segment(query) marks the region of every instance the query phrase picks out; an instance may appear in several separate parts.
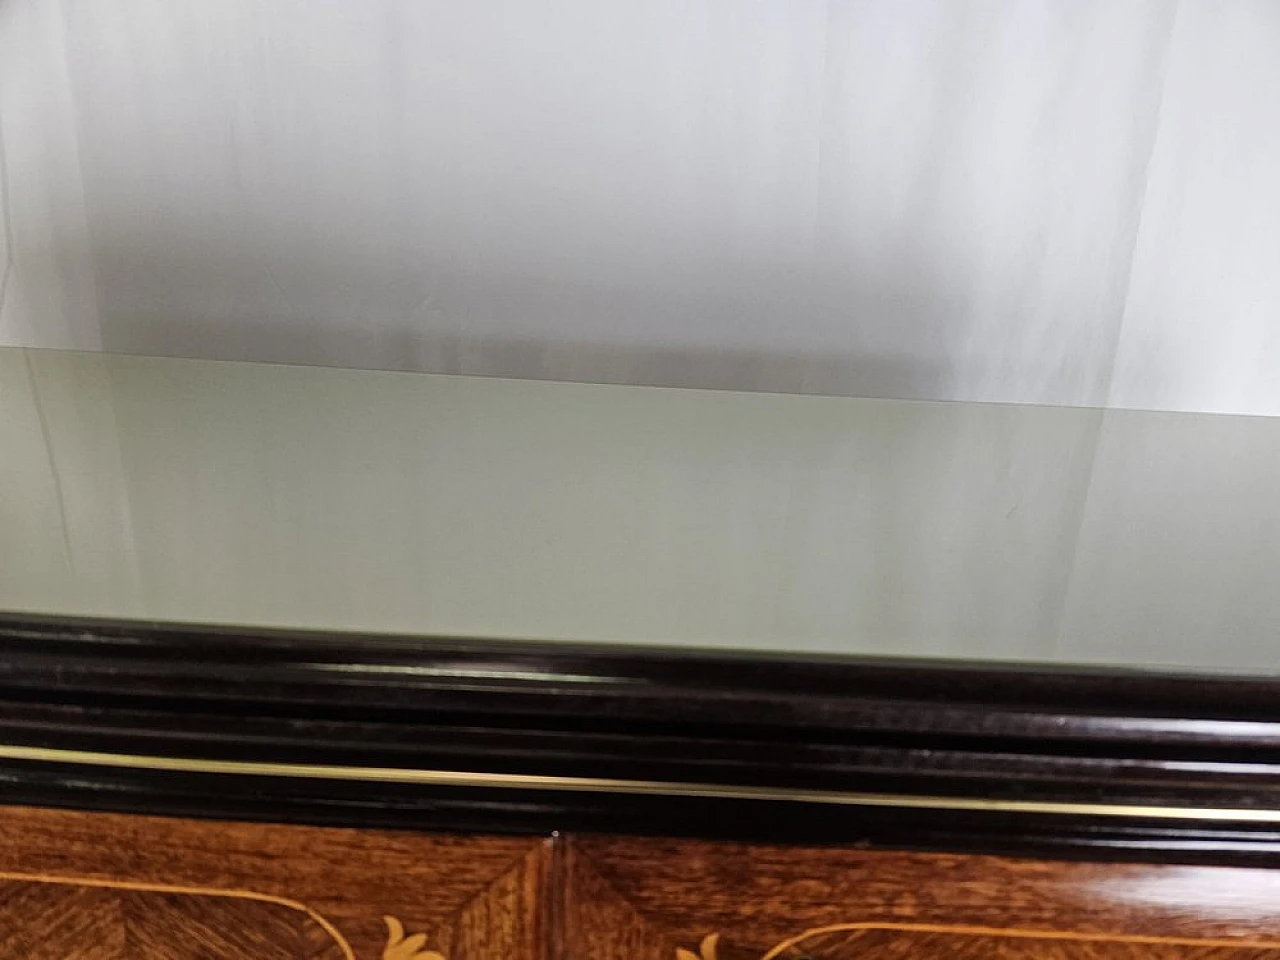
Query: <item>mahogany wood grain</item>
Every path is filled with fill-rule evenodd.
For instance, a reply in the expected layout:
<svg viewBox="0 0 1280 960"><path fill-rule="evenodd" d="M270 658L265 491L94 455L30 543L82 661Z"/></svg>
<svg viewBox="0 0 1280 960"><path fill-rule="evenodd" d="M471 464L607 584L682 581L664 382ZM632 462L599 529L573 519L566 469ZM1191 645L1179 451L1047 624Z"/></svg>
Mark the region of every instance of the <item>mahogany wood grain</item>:
<svg viewBox="0 0 1280 960"><path fill-rule="evenodd" d="M0 960L437 960L548 960L547 873L552 853L545 839L403 833L186 820L9 807L0 809Z"/></svg>
<svg viewBox="0 0 1280 960"><path fill-rule="evenodd" d="M0 809L0 960L578 960L1260 960L1280 960L1280 871L1240 868L1021 860L986 856L591 836L545 839L410 833L186 820L10 807Z"/></svg>
<svg viewBox="0 0 1280 960"><path fill-rule="evenodd" d="M773 846L676 840L581 837L571 839L566 854L567 886L566 957L641 960L851 960L857 958L931 960L1280 960L1280 873L1257 869L1037 861L978 856Z"/></svg>

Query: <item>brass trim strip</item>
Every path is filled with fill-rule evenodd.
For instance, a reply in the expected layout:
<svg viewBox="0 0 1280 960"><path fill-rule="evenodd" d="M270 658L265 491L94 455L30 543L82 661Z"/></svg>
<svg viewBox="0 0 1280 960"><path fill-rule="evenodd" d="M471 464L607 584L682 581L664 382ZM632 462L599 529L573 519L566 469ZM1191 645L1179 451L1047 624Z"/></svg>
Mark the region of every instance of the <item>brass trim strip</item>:
<svg viewBox="0 0 1280 960"><path fill-rule="evenodd" d="M1175 820L1218 821L1280 824L1280 809L1215 807L1197 807L999 799L691 783L633 779L542 775L404 768L224 760L155 756L0 744L0 759L157 771L445 786L740 800L782 801L828 805Z"/></svg>

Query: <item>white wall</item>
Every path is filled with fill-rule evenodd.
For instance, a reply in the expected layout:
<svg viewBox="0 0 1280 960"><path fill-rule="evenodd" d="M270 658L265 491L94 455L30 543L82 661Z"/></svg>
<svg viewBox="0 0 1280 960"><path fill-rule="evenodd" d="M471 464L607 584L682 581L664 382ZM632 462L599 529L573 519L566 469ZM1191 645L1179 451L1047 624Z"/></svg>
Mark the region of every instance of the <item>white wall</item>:
<svg viewBox="0 0 1280 960"><path fill-rule="evenodd" d="M0 4L0 135L6 272L0 303L0 343L566 379L1280 414L1280 46L1280 6L1269 0L753 0L477 0L467 3L414 0L3 0Z"/></svg>

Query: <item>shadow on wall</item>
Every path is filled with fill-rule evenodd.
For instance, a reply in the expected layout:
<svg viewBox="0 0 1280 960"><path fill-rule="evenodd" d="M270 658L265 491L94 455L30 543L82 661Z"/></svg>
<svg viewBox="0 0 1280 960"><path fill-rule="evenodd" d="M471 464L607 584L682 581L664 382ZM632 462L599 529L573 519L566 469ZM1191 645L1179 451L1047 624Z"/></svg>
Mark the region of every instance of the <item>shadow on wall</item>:
<svg viewBox="0 0 1280 960"><path fill-rule="evenodd" d="M184 338L200 338L200 350L176 346L158 348L155 340L131 349L114 342L106 348L110 352L400 371L594 383L864 397L917 398L935 393L946 376L943 368L901 358L871 357L820 357L706 347L667 347L540 340L532 337L468 337L402 328L379 332L377 349L370 351L370 335L354 329L326 329L322 351L307 324L274 318L257 322L208 319L171 322L182 327Z"/></svg>
<svg viewBox="0 0 1280 960"><path fill-rule="evenodd" d="M941 286L907 266L879 278L718 254L662 265L641 262L633 272L569 264L492 262L457 266L449 253L430 249L384 250L384 257L344 248L341 237L322 243L236 244L171 223L172 236L94 236L104 350L114 352L556 380L881 397L950 398L957 390L950 372L959 345L943 339L948 298ZM902 329L931 333L914 348Z"/></svg>

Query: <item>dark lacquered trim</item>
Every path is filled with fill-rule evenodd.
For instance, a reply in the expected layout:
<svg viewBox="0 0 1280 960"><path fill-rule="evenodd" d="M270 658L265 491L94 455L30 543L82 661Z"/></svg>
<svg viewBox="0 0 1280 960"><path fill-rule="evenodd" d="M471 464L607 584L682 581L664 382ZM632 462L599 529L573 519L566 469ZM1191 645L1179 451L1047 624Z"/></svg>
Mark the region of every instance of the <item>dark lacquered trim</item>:
<svg viewBox="0 0 1280 960"><path fill-rule="evenodd" d="M725 654L569 645L346 636L0 615L0 799L19 802L354 824L501 830L584 829L999 850L1037 849L1232 861L1280 853L1280 683L1270 680L1189 677L1130 672ZM159 765L102 762L102 757L160 759ZM340 776L343 769L390 771L374 777Z"/></svg>

